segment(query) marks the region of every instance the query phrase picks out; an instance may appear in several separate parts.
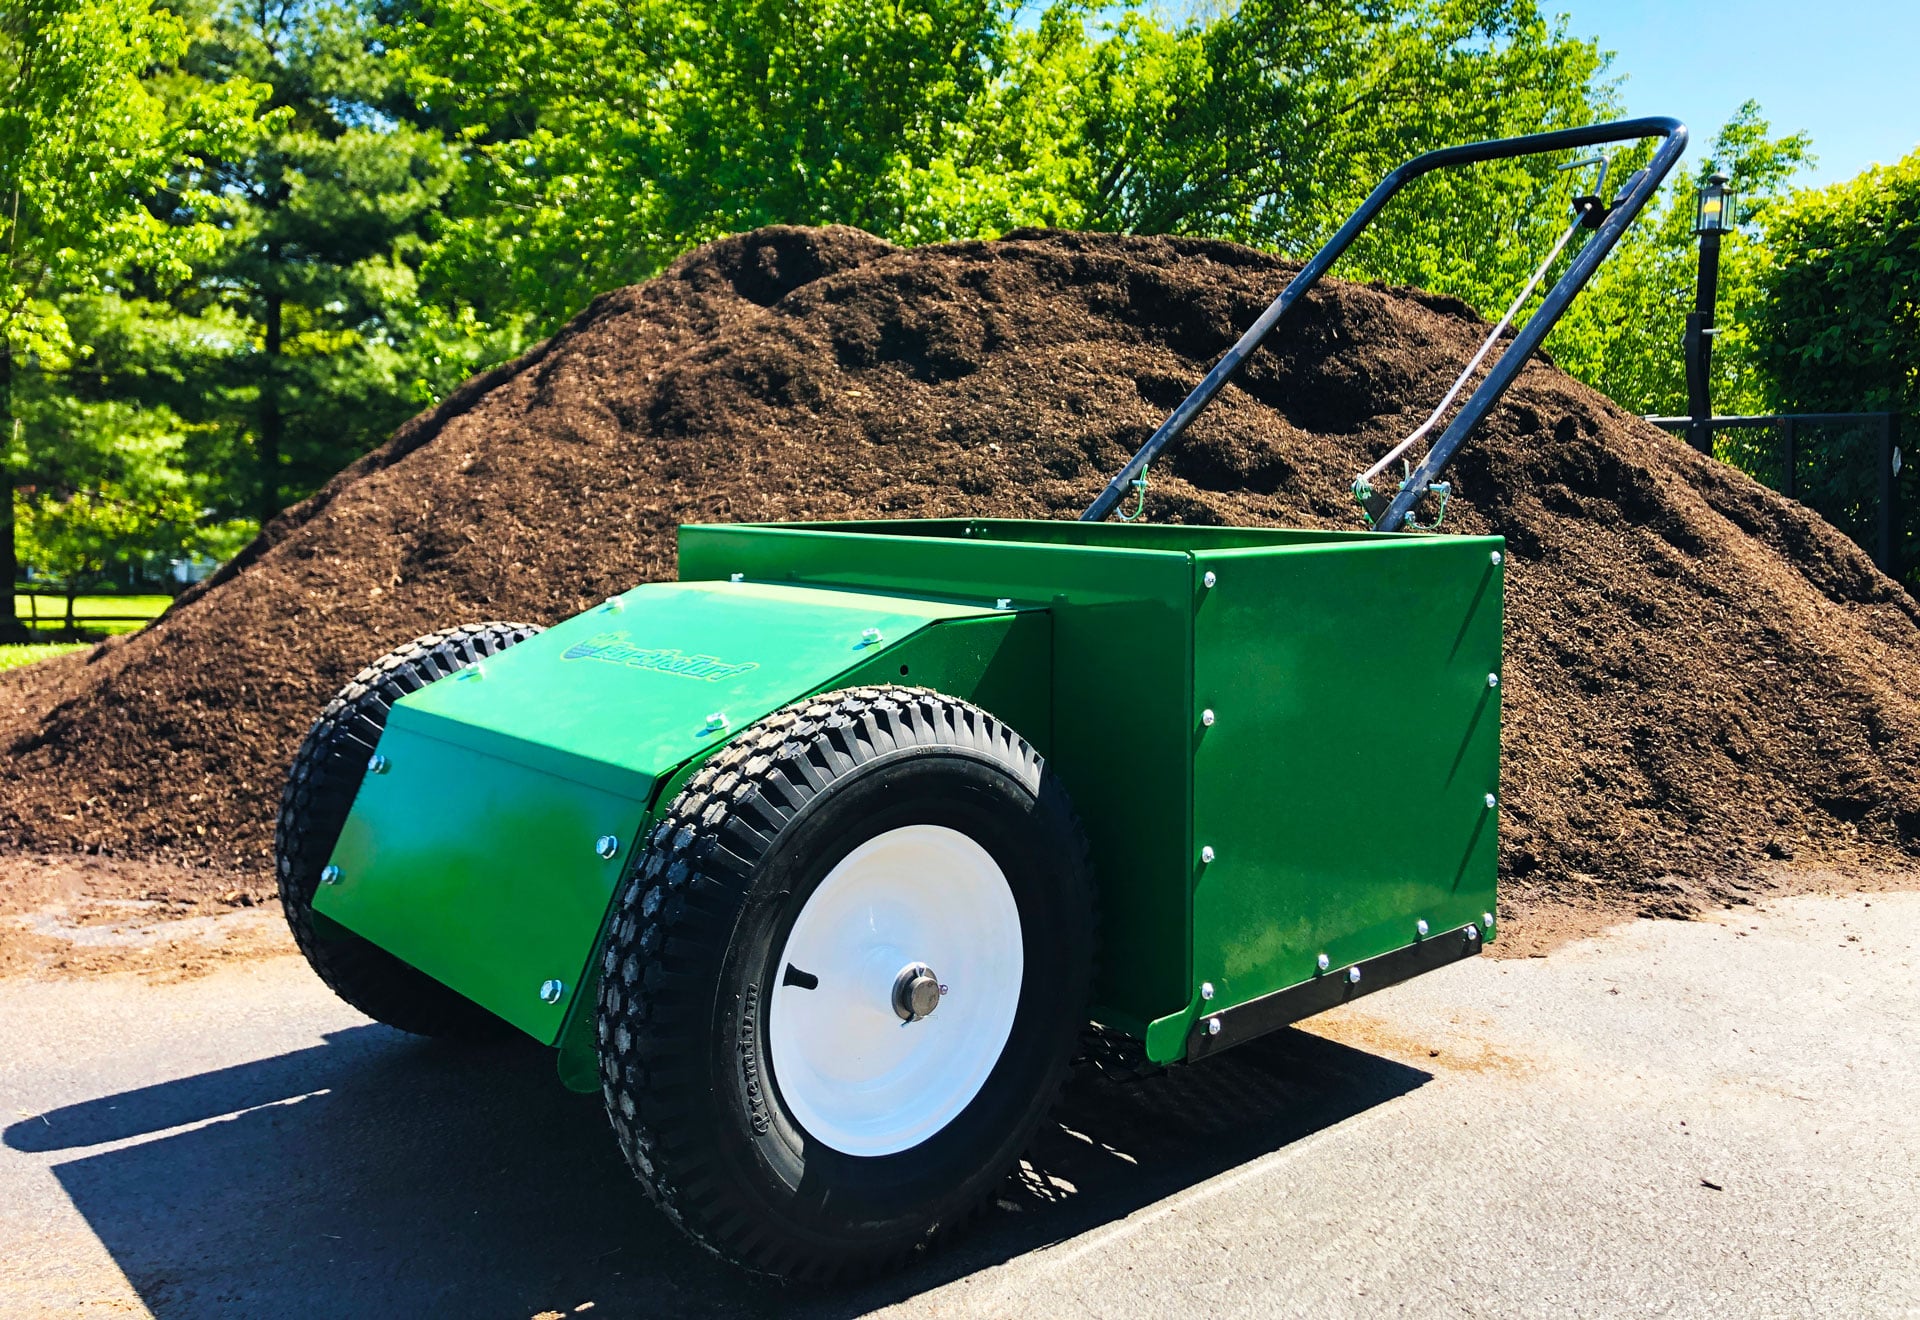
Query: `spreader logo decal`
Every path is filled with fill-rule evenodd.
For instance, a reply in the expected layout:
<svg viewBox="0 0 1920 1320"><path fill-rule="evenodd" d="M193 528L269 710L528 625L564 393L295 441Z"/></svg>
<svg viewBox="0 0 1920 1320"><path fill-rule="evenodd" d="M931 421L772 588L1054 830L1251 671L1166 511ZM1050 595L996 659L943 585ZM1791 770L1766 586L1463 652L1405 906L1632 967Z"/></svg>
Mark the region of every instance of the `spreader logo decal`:
<svg viewBox="0 0 1920 1320"><path fill-rule="evenodd" d="M604 632L588 641L574 644L563 651L562 660L590 659L642 669L716 682L759 668L756 662L730 663L710 655L688 655L677 649L648 648L633 644L625 632Z"/></svg>

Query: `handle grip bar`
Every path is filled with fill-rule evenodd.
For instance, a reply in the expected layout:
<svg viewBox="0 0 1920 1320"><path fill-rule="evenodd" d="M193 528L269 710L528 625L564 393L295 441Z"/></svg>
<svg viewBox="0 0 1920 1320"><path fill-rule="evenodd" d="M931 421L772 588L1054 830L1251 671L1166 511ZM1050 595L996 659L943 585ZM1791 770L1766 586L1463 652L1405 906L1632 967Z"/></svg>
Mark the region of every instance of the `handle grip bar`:
<svg viewBox="0 0 1920 1320"><path fill-rule="evenodd" d="M1521 330L1428 452L1420 466L1375 525L1383 531L1397 530L1421 495L1436 478L1470 432L1501 397L1519 371L1666 178L1684 151L1688 134L1684 124L1670 117L1647 117L1438 149L1414 158L1393 169L1167 418L1080 516L1083 521L1107 519L1151 462L1180 436L1301 297L1311 289L1404 184L1434 170L1550 152L1652 138L1664 139L1647 168L1639 172Z"/></svg>

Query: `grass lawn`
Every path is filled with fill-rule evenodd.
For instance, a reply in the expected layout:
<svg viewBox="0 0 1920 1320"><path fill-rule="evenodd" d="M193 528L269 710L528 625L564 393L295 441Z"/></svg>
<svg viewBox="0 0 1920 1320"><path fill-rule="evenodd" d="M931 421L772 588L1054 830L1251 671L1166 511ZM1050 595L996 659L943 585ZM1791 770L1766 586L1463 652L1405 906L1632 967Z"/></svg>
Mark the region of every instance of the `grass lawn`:
<svg viewBox="0 0 1920 1320"><path fill-rule="evenodd" d="M92 633L122 633L134 631L164 611L172 598L163 594L148 595L81 595L75 602L76 624L85 631ZM31 597L15 593L15 614L42 633L55 633L65 625L65 599L46 596ZM107 616L125 616L124 621L97 621Z"/></svg>
<svg viewBox="0 0 1920 1320"><path fill-rule="evenodd" d="M0 645L0 672L20 667L67 652L87 649L87 643L57 643L53 644L14 644Z"/></svg>

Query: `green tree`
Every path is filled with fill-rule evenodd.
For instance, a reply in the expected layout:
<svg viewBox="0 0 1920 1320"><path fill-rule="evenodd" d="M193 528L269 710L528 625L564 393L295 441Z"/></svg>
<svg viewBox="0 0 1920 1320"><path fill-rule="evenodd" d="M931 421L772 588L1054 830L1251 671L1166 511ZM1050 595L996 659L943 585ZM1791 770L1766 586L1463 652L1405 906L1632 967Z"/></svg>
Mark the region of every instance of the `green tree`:
<svg viewBox="0 0 1920 1320"><path fill-rule="evenodd" d="M1782 410L1813 411L1889 410L1920 418L1920 150L1891 166L1872 168L1850 181L1796 194L1765 217L1765 261L1757 282L1764 297L1748 331L1769 399Z"/></svg>
<svg viewBox="0 0 1920 1320"><path fill-rule="evenodd" d="M74 347L55 293L99 282L117 259L138 258L156 267L177 266L208 233L198 225L169 230L152 208L165 204L164 181L177 165L220 143L253 115L258 90L238 80L223 89L199 89L170 106L148 77L181 50L186 30L175 15L150 9L145 0L10 0L0 11L0 270L0 633L15 632L13 592L19 569L15 551L13 486L38 463L39 439L20 426L13 402L21 371L59 369Z"/></svg>
<svg viewBox="0 0 1920 1320"><path fill-rule="evenodd" d="M262 523L277 514L287 493L304 494L385 436L398 421L479 364L474 358L503 346L482 339L464 354L443 342L456 361L441 371L422 361L409 329L422 315L417 267L432 241L431 224L459 166L438 131L415 122L415 111L392 78L369 7L307 0L272 0L268 3L230 3L200 15L182 71L209 86L268 84L272 113L241 149L206 158L181 178L201 204L179 209L176 220L217 226L222 240L182 285L150 281L134 314L163 320L156 307L219 332L196 342L190 392L170 392L167 400L194 423L222 423L252 455L249 503ZM133 355L108 370L124 382L149 368ZM163 390L165 382L149 375L145 384Z"/></svg>

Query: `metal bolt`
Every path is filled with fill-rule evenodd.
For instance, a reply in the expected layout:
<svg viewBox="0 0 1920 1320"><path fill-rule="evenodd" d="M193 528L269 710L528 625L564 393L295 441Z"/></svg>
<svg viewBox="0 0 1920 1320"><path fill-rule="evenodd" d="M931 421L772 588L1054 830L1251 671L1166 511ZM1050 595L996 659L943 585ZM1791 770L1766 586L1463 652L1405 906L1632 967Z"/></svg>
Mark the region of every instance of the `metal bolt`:
<svg viewBox="0 0 1920 1320"><path fill-rule="evenodd" d="M1010 609L1013 604L1012 598L1006 597L1000 597L996 599L996 608L1003 610Z"/></svg>
<svg viewBox="0 0 1920 1320"><path fill-rule="evenodd" d="M1499 566L1503 561L1503 556L1500 551L1496 550L1490 553L1491 563L1495 566Z"/></svg>
<svg viewBox="0 0 1920 1320"><path fill-rule="evenodd" d="M624 603L621 597L609 597L604 603L602 609L607 612L618 612L622 611L624 607Z"/></svg>
<svg viewBox="0 0 1920 1320"><path fill-rule="evenodd" d="M485 663L475 662L474 664L458 672L456 676L459 680L468 681L483 679L486 675Z"/></svg>
<svg viewBox="0 0 1920 1320"><path fill-rule="evenodd" d="M1317 967L1320 972L1324 972L1330 969L1330 956L1324 953L1320 953L1317 957L1316 961Z"/></svg>
<svg viewBox="0 0 1920 1320"><path fill-rule="evenodd" d="M1348 968L1347 977L1349 983L1356 984L1360 982L1362 978L1362 974L1361 969L1357 966Z"/></svg>
<svg viewBox="0 0 1920 1320"><path fill-rule="evenodd" d="M861 645L869 646L879 643L883 638L882 631L876 627L870 627L863 630L861 637Z"/></svg>
<svg viewBox="0 0 1920 1320"><path fill-rule="evenodd" d="M1203 1000L1212 1000L1215 996L1215 986L1210 982L1203 982L1200 991L1201 996Z"/></svg>
<svg viewBox="0 0 1920 1320"><path fill-rule="evenodd" d="M1214 710L1210 709L1204 709L1201 715L1201 721L1203 726L1212 727L1216 721L1216 716Z"/></svg>
<svg viewBox="0 0 1920 1320"><path fill-rule="evenodd" d="M377 775L387 773L390 767L390 763L387 757L376 752L368 761L367 769L369 773Z"/></svg>
<svg viewBox="0 0 1920 1320"><path fill-rule="evenodd" d="M1490 792L1484 795L1484 804L1487 809L1492 810L1497 807L1497 797Z"/></svg>
<svg viewBox="0 0 1920 1320"><path fill-rule="evenodd" d="M1465 929L1465 937L1470 942L1477 940L1479 937L1479 929L1470 923Z"/></svg>
<svg viewBox="0 0 1920 1320"><path fill-rule="evenodd" d="M1487 686L1491 689L1497 689L1500 684L1499 674L1495 673L1489 673L1487 677Z"/></svg>
<svg viewBox="0 0 1920 1320"><path fill-rule="evenodd" d="M1206 1031L1209 1036L1215 1036L1219 1035L1222 1029L1222 1024L1219 1017L1215 1016L1207 1019Z"/></svg>
<svg viewBox="0 0 1920 1320"><path fill-rule="evenodd" d="M341 869L336 865L330 864L324 867L320 875L320 883L328 885L334 885L340 882L342 875Z"/></svg>
<svg viewBox="0 0 1920 1320"><path fill-rule="evenodd" d="M1494 914L1491 912L1483 912L1482 917L1482 924L1484 928L1490 931L1494 925Z"/></svg>
<svg viewBox="0 0 1920 1320"><path fill-rule="evenodd" d="M1418 936L1423 938L1429 934L1429 925L1426 920L1421 919L1416 921L1416 929Z"/></svg>
<svg viewBox="0 0 1920 1320"><path fill-rule="evenodd" d="M1203 863L1212 863L1215 859L1215 850L1210 846L1203 846L1200 853L1200 858Z"/></svg>
<svg viewBox="0 0 1920 1320"><path fill-rule="evenodd" d="M603 859L611 859L617 855L620 846L618 837L609 833L598 837L594 845L596 854Z"/></svg>
<svg viewBox="0 0 1920 1320"><path fill-rule="evenodd" d="M1216 586L1218 578L1215 572L1209 570L1204 573L1202 581L1204 587L1210 589Z"/></svg>
<svg viewBox="0 0 1920 1320"><path fill-rule="evenodd" d="M725 731L730 725L730 721L725 712L715 711L707 715L704 731Z"/></svg>
<svg viewBox="0 0 1920 1320"><path fill-rule="evenodd" d="M744 581L744 574L739 572L730 573L729 580L732 583L740 583Z"/></svg>
<svg viewBox="0 0 1920 1320"><path fill-rule="evenodd" d="M540 999L545 1003L550 1005L558 1003L565 993L565 984L559 979L549 979L542 982L538 991Z"/></svg>

